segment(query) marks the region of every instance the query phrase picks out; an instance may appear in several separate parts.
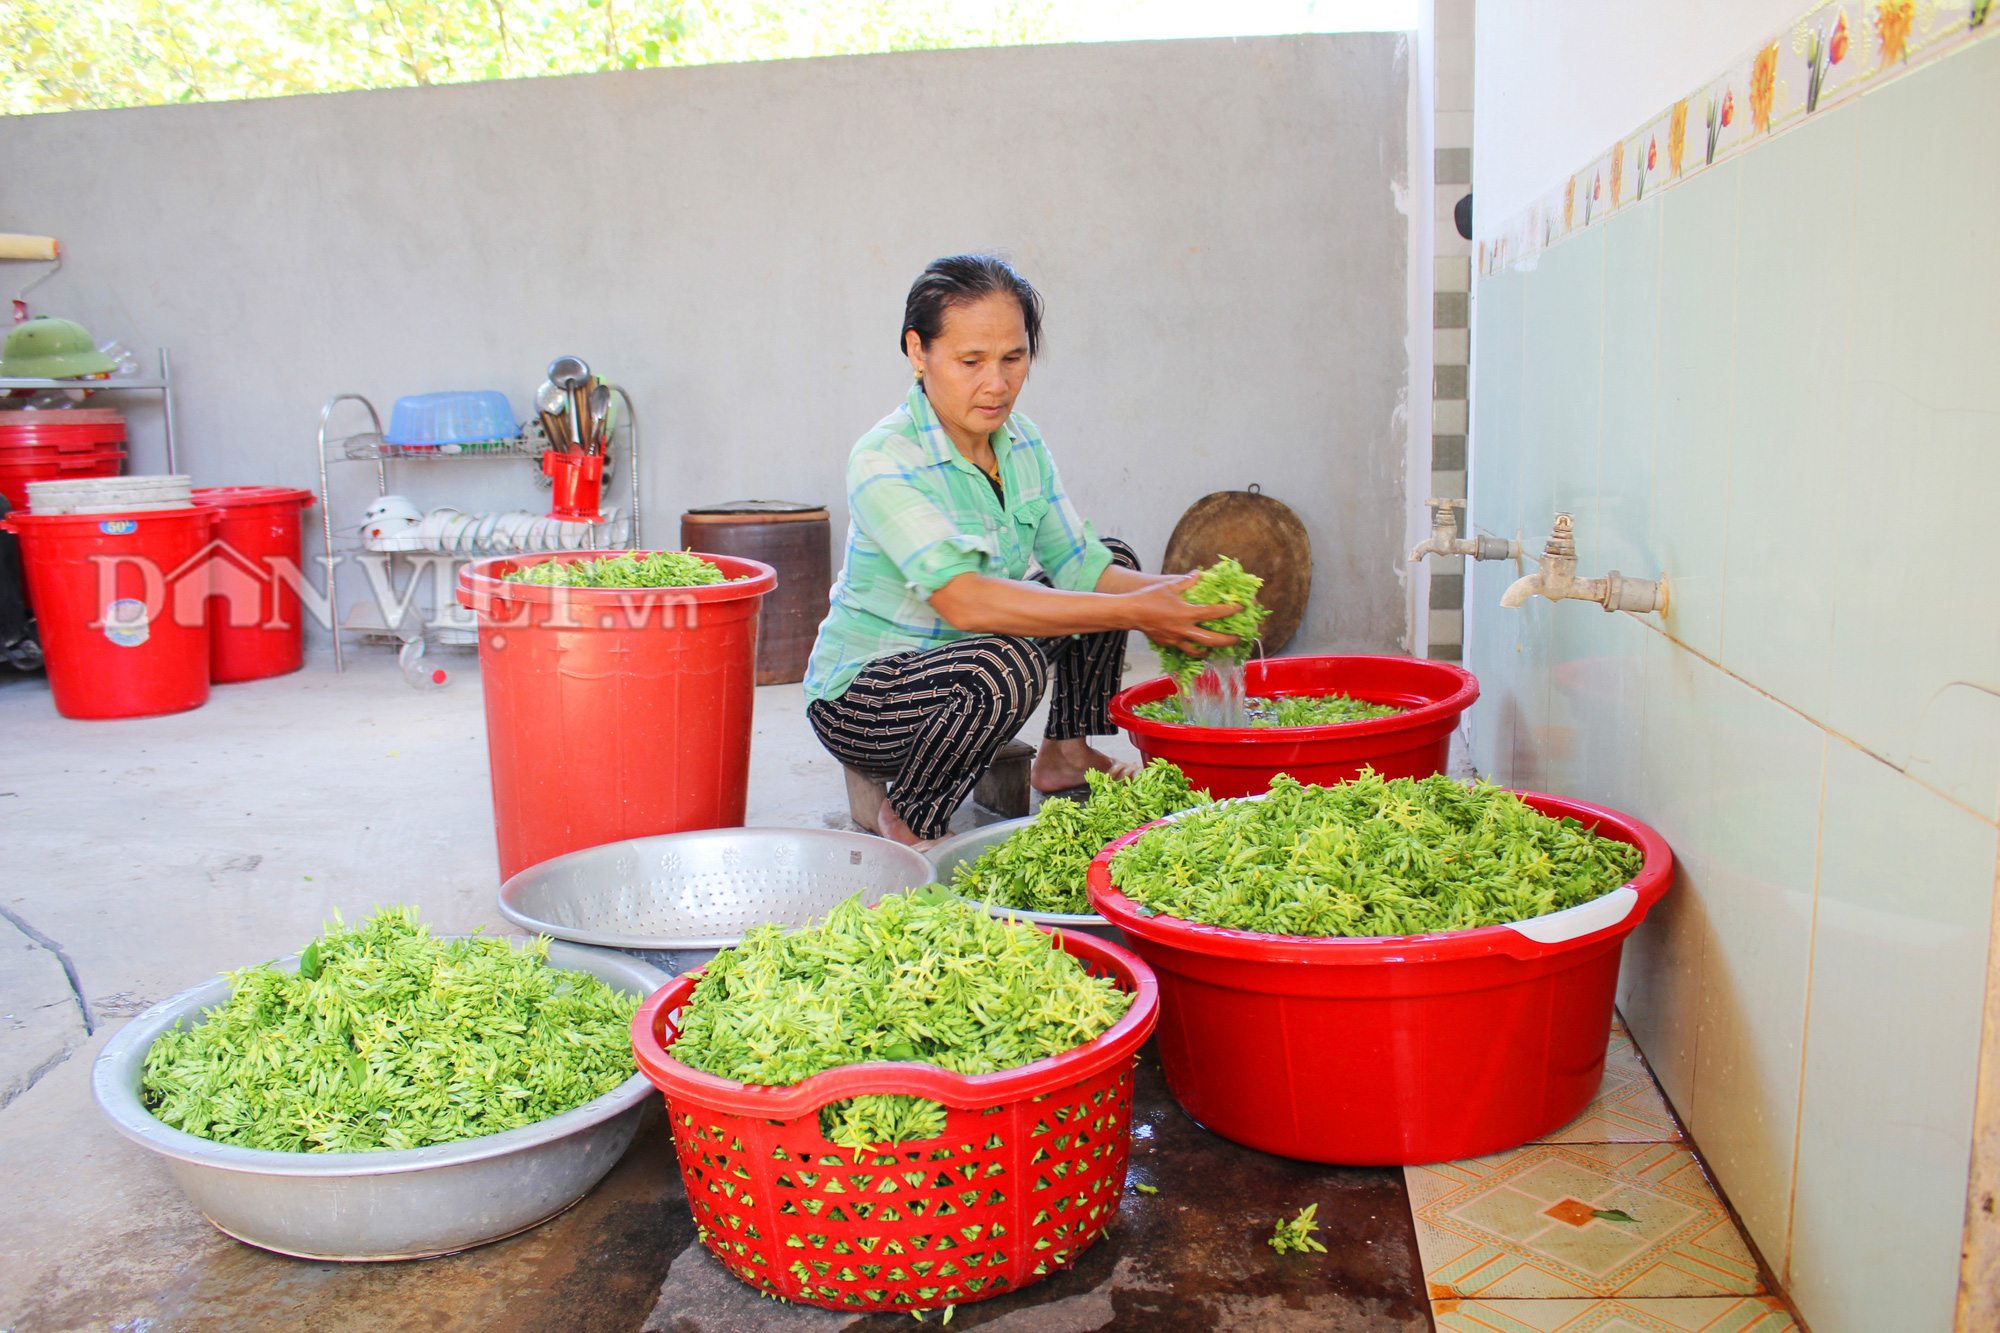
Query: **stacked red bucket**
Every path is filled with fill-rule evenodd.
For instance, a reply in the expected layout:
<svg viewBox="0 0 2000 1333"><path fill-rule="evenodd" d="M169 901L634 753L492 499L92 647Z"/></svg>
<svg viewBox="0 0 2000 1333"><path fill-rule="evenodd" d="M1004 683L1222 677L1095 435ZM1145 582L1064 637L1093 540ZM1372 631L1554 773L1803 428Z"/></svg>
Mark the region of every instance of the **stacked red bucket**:
<svg viewBox="0 0 2000 1333"><path fill-rule="evenodd" d="M27 482L120 475L126 456L126 430L123 415L113 409L73 409L58 411L0 411L0 490L15 513L28 508Z"/></svg>

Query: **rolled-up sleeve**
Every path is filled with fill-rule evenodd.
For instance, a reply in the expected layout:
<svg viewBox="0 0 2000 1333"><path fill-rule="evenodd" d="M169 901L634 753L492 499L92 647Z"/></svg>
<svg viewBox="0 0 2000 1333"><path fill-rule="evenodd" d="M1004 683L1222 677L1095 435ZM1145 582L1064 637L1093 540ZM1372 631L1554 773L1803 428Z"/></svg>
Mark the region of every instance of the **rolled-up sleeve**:
<svg viewBox="0 0 2000 1333"><path fill-rule="evenodd" d="M1097 538L1093 527L1076 512L1065 491L1052 463L1044 452L1045 485L1049 503L1037 527L1034 544L1037 559L1055 587L1069 591L1093 591L1105 570L1113 563L1111 552Z"/></svg>
<svg viewBox="0 0 2000 1333"><path fill-rule="evenodd" d="M961 532L945 509L919 486L895 460L879 449L859 449L851 456L847 475L850 511L859 528L897 568L906 583L926 598L963 573L985 573L995 553L990 539Z"/></svg>

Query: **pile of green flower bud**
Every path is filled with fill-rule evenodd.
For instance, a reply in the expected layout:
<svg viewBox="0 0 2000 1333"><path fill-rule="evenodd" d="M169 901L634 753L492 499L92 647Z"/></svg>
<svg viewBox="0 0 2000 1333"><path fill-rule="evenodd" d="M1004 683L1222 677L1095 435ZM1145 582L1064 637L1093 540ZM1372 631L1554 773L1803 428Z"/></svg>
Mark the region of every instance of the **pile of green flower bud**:
<svg viewBox="0 0 2000 1333"><path fill-rule="evenodd" d="M503 577L504 581L543 585L591 588L649 588L709 586L730 581L714 563L689 551L665 551L642 553L629 552L578 561L548 561L510 570Z"/></svg>
<svg viewBox="0 0 2000 1333"><path fill-rule="evenodd" d="M1154 820L1211 801L1206 792L1192 790L1182 770L1166 760L1156 760L1130 780L1117 780L1095 770L1087 775L1091 794L1082 805L1066 798L1045 799L1033 821L955 872L951 888L962 896L1027 911L1078 914L1091 912L1085 888L1089 863L1108 843Z"/></svg>
<svg viewBox="0 0 2000 1333"><path fill-rule="evenodd" d="M788 1086L835 1067L873 1061L915 1061L969 1076L1013 1068L1069 1050L1102 1034L1126 1013L1131 997L1052 946L1051 936L1030 925L1000 920L935 885L864 905L854 896L833 909L824 923L788 934L774 924L753 928L738 946L719 952L695 987L670 1050L676 1060L711 1074L751 1084ZM856 1148L937 1137L945 1130L945 1109L929 1099L896 1095L863 1095L831 1103L820 1112L821 1129L833 1143Z"/></svg>
<svg viewBox="0 0 2000 1333"><path fill-rule="evenodd" d="M1442 776L1387 780L1367 769L1356 780L1331 787L1306 786L1281 773L1263 800L1221 803L1149 832L1111 862L1111 880L1145 912L1234 929L1297 936L1400 936L1520 921L1587 902L1627 882L1641 867L1641 853L1629 844L1595 834L1575 819L1544 816L1508 791L1483 783L1468 786Z"/></svg>
<svg viewBox="0 0 2000 1333"><path fill-rule="evenodd" d="M260 965L231 974L234 994L194 1028L169 1030L149 1048L142 1083L143 1104L161 1122L199 1137L242 1147L287 1152L352 1152L413 1148L479 1137L547 1120L611 1091L636 1074L628 1028L640 997L618 993L594 976L547 966L547 938L518 949L502 938L438 940L408 907L385 909L353 928L336 921L303 952L297 973Z"/></svg>
<svg viewBox="0 0 2000 1333"><path fill-rule="evenodd" d="M1379 704L1336 693L1324 695L1251 696L1242 701L1246 724L1254 728L1285 728L1334 725L1393 716L1406 710L1391 705ZM1132 711L1141 718L1174 725L1188 725L1189 721L1179 695L1171 695L1163 699L1135 706Z"/></svg>
<svg viewBox="0 0 2000 1333"><path fill-rule="evenodd" d="M1255 640L1261 625L1271 612L1256 600L1264 580L1244 570L1235 558L1224 556L1199 573L1198 580L1183 593L1184 600L1192 605L1238 604L1240 610L1219 620L1200 622L1202 629L1236 636L1236 644L1211 648L1205 656L1197 657L1169 645L1156 645L1162 670L1185 686L1207 665L1220 662L1240 662L1248 659L1256 650Z"/></svg>

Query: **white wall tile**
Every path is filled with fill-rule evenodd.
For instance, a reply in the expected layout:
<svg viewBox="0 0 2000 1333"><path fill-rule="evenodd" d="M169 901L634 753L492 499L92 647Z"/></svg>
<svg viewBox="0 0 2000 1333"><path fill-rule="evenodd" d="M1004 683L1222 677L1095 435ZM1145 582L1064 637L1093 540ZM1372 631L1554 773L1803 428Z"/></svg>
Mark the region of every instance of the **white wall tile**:
<svg viewBox="0 0 2000 1333"><path fill-rule="evenodd" d="M1606 570L1614 568L1627 575L1652 579L1661 571L1650 531L1652 482L1659 408L1660 266L1660 203L1657 195L1605 222L1605 279L1599 499L1593 549Z"/></svg>
<svg viewBox="0 0 2000 1333"><path fill-rule="evenodd" d="M1822 728L1718 671L1702 666L1703 706L1711 724L1703 876L1698 887L1709 932L1703 956L1693 1097L1683 1109L1689 1129L1763 1254L1780 1257L1787 1251L1823 785L1828 739Z"/></svg>
<svg viewBox="0 0 2000 1333"><path fill-rule="evenodd" d="M1741 157L1721 164L1661 195L1662 270L1670 276L1661 291L1659 412L1652 493L1651 544L1673 584L1666 624L1672 633L1711 658L1719 652L1722 616L1731 403L1733 398L1738 214Z"/></svg>
<svg viewBox="0 0 2000 1333"><path fill-rule="evenodd" d="M1869 756L1836 741L1828 765L1789 1288L1820 1333L1950 1329L1957 1284L1995 867L1996 831Z"/></svg>
<svg viewBox="0 0 2000 1333"><path fill-rule="evenodd" d="M1835 591L1824 537L1837 506L1853 408L1848 354L1857 267L1854 237L1857 132L1862 106L1852 102L1821 115L1742 158L1741 264L1737 308L1735 403L1732 424L1721 662L1821 721L1825 720Z"/></svg>
<svg viewBox="0 0 2000 1333"><path fill-rule="evenodd" d="M1868 94L1856 106L1864 185L1858 203L1856 253L1867 261L1851 277L1855 300L1852 412L1838 544L1829 715L1833 725L1990 818L2000 813L2000 583L1992 558L1971 562L1951 558L1958 531L1982 531L2000 480L1991 358L2000 338L2000 251L1992 229L2000 208L2000 182L1991 171L1968 168L2000 158L2000 119L1966 110L2000 105L2000 44L1978 43L1928 69Z"/></svg>

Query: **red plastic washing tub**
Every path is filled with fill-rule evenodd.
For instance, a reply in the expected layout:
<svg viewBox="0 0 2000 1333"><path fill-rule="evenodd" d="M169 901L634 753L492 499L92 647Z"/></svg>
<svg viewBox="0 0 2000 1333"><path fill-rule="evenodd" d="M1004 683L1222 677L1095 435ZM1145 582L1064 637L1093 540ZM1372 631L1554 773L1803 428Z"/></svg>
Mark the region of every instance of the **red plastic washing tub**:
<svg viewBox="0 0 2000 1333"><path fill-rule="evenodd" d="M1366 766L1387 777L1423 777L1443 772L1448 762L1450 737L1462 712L1478 698L1478 684L1472 673L1447 663L1400 657L1355 655L1255 659L1245 664L1245 694L1261 696L1345 694L1371 702L1400 706L1409 711L1391 717L1328 726L1297 728L1215 728L1157 722L1135 715L1134 706L1171 697L1177 687L1171 678L1160 677L1123 690L1111 700L1111 714L1148 762L1164 757L1183 769L1192 786L1219 798L1251 795L1268 790L1271 778L1280 771L1310 784L1332 784L1355 776Z"/></svg>
<svg viewBox="0 0 2000 1333"><path fill-rule="evenodd" d="M461 570L457 599L479 615L479 644L501 878L566 852L628 838L742 824L746 806L758 618L762 599L777 583L773 569L757 561L705 554L727 577L750 576L742 581L693 588L589 589L504 582L507 571L540 563L600 558L605 552L487 558Z"/></svg>
<svg viewBox="0 0 2000 1333"><path fill-rule="evenodd" d="M19 534L30 599L35 611L55 707L62 716L75 719L135 717L180 712L200 706L208 699L210 647L205 608L211 566L205 555L219 510L196 506L190 509L87 515L10 514L5 527Z"/></svg>
<svg viewBox="0 0 2000 1333"><path fill-rule="evenodd" d="M789 1087L759 1087L709 1075L674 1060L664 1049L678 1036L677 1018L702 973L686 972L642 1004L631 1027L638 1066L665 1094L686 1191L706 1245L732 1273L762 1292L836 1310L920 1310L990 1298L1068 1266L1101 1235L1117 1213L1128 1163L1135 1055L1158 1021L1158 989L1152 971L1128 952L1089 936L1061 933L1053 944L1135 997L1126 1014L1105 1033L1075 1049L1016 1069L965 1077L925 1063L867 1063L830 1070ZM947 1131L941 1138L856 1150L833 1144L819 1132L818 1108L861 1093L924 1096L947 1106Z"/></svg>
<svg viewBox="0 0 2000 1333"><path fill-rule="evenodd" d="M211 641L211 680L216 683L242 682L290 673L303 667L303 615L296 582L302 563L301 514L316 499L311 491L281 487L240 486L195 489L193 502L222 510L216 530L222 559L211 566L210 619Z"/></svg>
<svg viewBox="0 0 2000 1333"><path fill-rule="evenodd" d="M1147 829L1112 842L1089 867L1091 906L1125 931L1128 942L1159 974L1162 1008L1158 1045L1169 1089L1191 1116L1231 1141L1291 1158L1354 1165L1418 1164L1475 1157L1515 1147L1574 1119L1600 1086L1623 941L1671 883L1672 852L1652 828L1608 809L1524 791L1523 799L1546 815L1571 817L1643 850L1642 870L1629 884L1585 905L1523 923L1395 938L1309 938L1230 930L1163 916L1146 917L1109 882L1109 860Z"/></svg>

